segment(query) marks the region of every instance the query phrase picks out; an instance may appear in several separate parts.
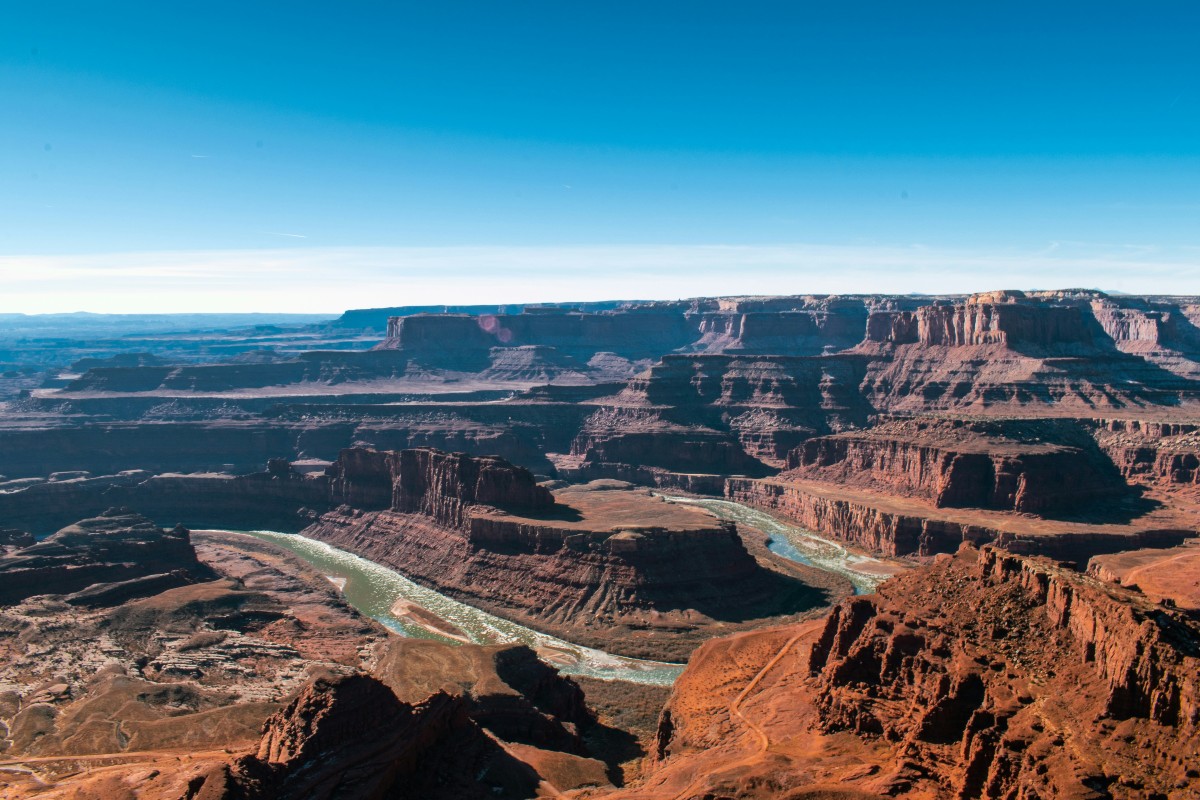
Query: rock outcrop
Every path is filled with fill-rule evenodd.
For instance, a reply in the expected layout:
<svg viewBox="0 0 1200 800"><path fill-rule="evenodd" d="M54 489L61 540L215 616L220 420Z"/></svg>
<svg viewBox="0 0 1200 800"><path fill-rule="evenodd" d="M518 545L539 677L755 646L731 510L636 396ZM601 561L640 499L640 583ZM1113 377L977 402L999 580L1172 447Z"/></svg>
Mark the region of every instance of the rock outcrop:
<svg viewBox="0 0 1200 800"><path fill-rule="evenodd" d="M170 531L163 530L148 519L119 507L64 528L41 542L29 545L0 560L0 605L11 605L40 594L74 595L68 600L82 604L114 605L125 600L210 578L212 571L198 561L187 528L178 527ZM105 585L106 591L100 591L96 585Z"/></svg>
<svg viewBox="0 0 1200 800"><path fill-rule="evenodd" d="M264 723L262 736L253 752L216 766L194 779L194 796L224 800L271 800L287 798L389 797L452 800L457 798L524 797L576 789L612 789L606 762L592 756L580 733L594 733L600 726L585 708L579 688L522 648L465 646L460 649L433 641L393 641L375 674L322 675L304 687Z"/></svg>
<svg viewBox="0 0 1200 800"><path fill-rule="evenodd" d="M1128 489L1118 470L1084 430L1059 421L982 421L931 419L892 420L865 430L812 438L789 453L788 471L778 477L781 481L793 478L869 487L895 494L924 497L936 507L974 507L1042 514L1067 511L1120 497Z"/></svg>
<svg viewBox="0 0 1200 800"><path fill-rule="evenodd" d="M1112 589L1048 560L970 549L886 583L878 594L845 601L821 624L778 628L710 643L700 650L678 683L663 717L658 767L640 791L642 797L947 797L966 798L1061 797L1185 797L1200 791L1200 630L1193 619L1121 589Z"/></svg>
<svg viewBox="0 0 1200 800"><path fill-rule="evenodd" d="M430 449L414 449L382 452L364 449L347 449L328 470L332 503L367 510L389 509L396 512L422 514L444 525L461 526L467 522L467 508L476 505L489 506L519 513L537 514L551 509L556 501L548 490L538 485L530 472L498 458L482 458Z"/></svg>
<svg viewBox="0 0 1200 800"><path fill-rule="evenodd" d="M341 797L391 797L417 773L421 762L429 759L429 750L455 726L469 725L460 702L440 693L417 705L401 703L383 683L367 675L348 675L317 679L266 721L256 755L244 757L208 776L197 790L229 800L303 797L324 800Z"/></svg>

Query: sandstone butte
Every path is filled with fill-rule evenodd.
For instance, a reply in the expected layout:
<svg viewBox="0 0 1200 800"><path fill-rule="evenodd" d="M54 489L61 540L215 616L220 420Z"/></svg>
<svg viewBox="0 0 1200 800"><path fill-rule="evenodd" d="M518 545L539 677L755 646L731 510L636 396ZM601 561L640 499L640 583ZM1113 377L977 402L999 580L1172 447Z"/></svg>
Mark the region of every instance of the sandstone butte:
<svg viewBox="0 0 1200 800"><path fill-rule="evenodd" d="M202 363L103 351L0 403L0 793L16 797L175 798L395 797L762 798L1200 798L1200 524L1200 299L1125 296L1082 290L949 297L827 296L725 298L587 306L350 312L331 328L304 334L328 343L369 324L388 333L374 350L259 353ZM283 549L203 527L296 530L390 566L450 596L537 629L612 652L689 662L671 691L561 676L525 648L401 640L348 607L333 585ZM846 579L770 552L765 534L656 497L663 492L729 498L891 562L897 575L870 595L853 596Z"/></svg>

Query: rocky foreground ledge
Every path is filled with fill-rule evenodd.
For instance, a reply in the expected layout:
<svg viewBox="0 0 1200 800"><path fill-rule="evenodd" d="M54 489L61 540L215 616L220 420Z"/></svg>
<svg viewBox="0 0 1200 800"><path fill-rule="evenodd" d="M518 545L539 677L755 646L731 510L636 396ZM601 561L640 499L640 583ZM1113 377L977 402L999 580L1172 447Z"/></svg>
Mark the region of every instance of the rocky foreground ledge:
<svg viewBox="0 0 1200 800"><path fill-rule="evenodd" d="M87 536L91 558L165 538L177 549L178 566L199 566L211 572L191 583L98 604L73 604L73 595L40 593L0 606L0 797L51 800L273 800L408 796L428 800L533 796L550 790L611 789L644 751L635 736L601 722L577 683L562 677L525 646L461 646L395 637L349 608L330 582L288 553L251 537L205 532L187 538L155 528L142 518L115 515L74 525L50 544L61 552L69 542ZM46 589L65 586L76 565L64 556L42 572ZM613 706L628 698L597 680L588 693ZM662 690L654 690L647 701L655 710L662 701ZM638 724L646 735L652 726L652 716ZM50 546L25 547L44 554Z"/></svg>
<svg viewBox="0 0 1200 800"><path fill-rule="evenodd" d="M1200 795L1200 626L1194 617L1156 604L1129 590L1105 584L1048 560L968 547L931 567L905 574L881 586L879 594L846 600L822 621L760 631L712 641L700 649L677 684L660 723L657 771L640 791L618 796L643 798L770 797L1185 798Z"/></svg>

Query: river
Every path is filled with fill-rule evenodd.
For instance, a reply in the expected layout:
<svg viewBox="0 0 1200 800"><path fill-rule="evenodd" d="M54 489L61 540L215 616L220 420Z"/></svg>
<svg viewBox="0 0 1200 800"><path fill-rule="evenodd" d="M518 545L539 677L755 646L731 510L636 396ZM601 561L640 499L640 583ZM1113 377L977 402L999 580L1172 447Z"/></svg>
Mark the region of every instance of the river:
<svg viewBox="0 0 1200 800"><path fill-rule="evenodd" d="M682 671L682 665L623 657L561 640L455 600L412 581L396 571L333 546L300 535L268 531L235 531L270 542L300 557L336 584L352 606L402 636L441 640L453 644L468 642L480 644L517 643L531 647L545 661L567 674L653 685L671 685ZM870 593L895 570L885 562L851 552L838 544L749 507L723 500L663 496L669 501L697 505L720 518L760 530L769 537L768 547L779 556L847 577L859 593Z"/></svg>
<svg viewBox="0 0 1200 800"><path fill-rule="evenodd" d="M768 549L782 557L845 577L852 583L857 594L868 594L874 592L878 585L895 574L896 568L884 561L862 554L853 553L838 543L821 537L810 531L784 522L766 513L732 501L660 495L670 502L699 506L721 519L759 530L768 536Z"/></svg>
<svg viewBox="0 0 1200 800"><path fill-rule="evenodd" d="M458 644L464 640L479 644L516 643L528 645L545 661L567 674L653 685L671 685L682 671L682 665L623 657L568 642L485 612L413 582L394 570L348 552L300 535L266 531L242 532L276 545L298 556L337 584L348 602L362 613L402 636L433 639ZM457 629L462 639L452 632L440 633L431 624L420 625L411 614L399 613L394 609L407 603L423 609Z"/></svg>

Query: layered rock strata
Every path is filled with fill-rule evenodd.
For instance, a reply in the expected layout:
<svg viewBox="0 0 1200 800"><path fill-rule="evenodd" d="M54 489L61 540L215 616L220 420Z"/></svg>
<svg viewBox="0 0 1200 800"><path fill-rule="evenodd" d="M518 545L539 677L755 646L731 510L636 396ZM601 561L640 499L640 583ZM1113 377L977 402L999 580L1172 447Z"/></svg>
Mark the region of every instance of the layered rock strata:
<svg viewBox="0 0 1200 800"><path fill-rule="evenodd" d="M747 626L753 620L803 612L825 601L825 591L761 566L745 549L733 525L716 521L699 509L676 506L642 492L602 483L550 492L537 485L529 472L497 460L420 450L395 453L348 451L330 471L333 493L350 503L321 517L302 533L392 567L411 578L493 612L576 641L630 655L682 659L711 628ZM835 583L815 573L813 583L833 589Z"/></svg>
<svg viewBox="0 0 1200 800"><path fill-rule="evenodd" d="M234 358L223 364L181 365L144 360L86 365L89 371L13 402L0 435L0 472L19 478L65 470L248 471L272 457L333 459L347 445L397 449L425 446L503 457L549 475L556 455L582 458L580 474L660 482L662 474L762 475L784 467L789 452L810 438L866 427L877 413L1054 416L1142 419L1195 417L1200 398L1200 305L1192 298L1130 298L1072 289L1060 292L991 292L970 297L824 296L717 298L674 303L632 303L561 309L525 308L521 313L407 314L393 322L390 335L376 352L319 351ZM1167 483L1194 484L1197 448L1190 444L1154 449L1151 441L1112 454L1123 470ZM585 390L618 382L628 385L594 395Z"/></svg>
<svg viewBox="0 0 1200 800"><path fill-rule="evenodd" d="M1096 421L1095 436L1099 445L1110 457L1127 479L1172 488L1179 487L1194 488L1200 484L1200 424L1129 419L1105 419Z"/></svg>
<svg viewBox="0 0 1200 800"><path fill-rule="evenodd" d="M1007 422L934 419L891 420L868 429L811 439L789 453L788 468L778 479L812 480L869 487L890 493L927 498L936 507L972 507L1044 514L1071 510L1116 498L1128 490L1120 473L1084 430L1056 421Z"/></svg>
<svg viewBox="0 0 1200 800"><path fill-rule="evenodd" d="M38 481L0 494L0 517L40 535L50 533L82 515L99 514L112 507L129 507L165 526L184 522L193 527L226 527L240 530L257 528L295 530L302 525L301 509L324 509L330 506L328 484L323 475L300 476L282 459L272 459L267 470L238 476L221 473L153 475L140 471L52 482Z"/></svg>
<svg viewBox="0 0 1200 800"><path fill-rule="evenodd" d="M197 560L187 528L178 527L170 531L163 530L148 519L121 507L64 528L43 541L31 544L0 560L0 605L11 605L40 594L70 595L67 601L87 605L114 605L128 599L211 578L211 570Z"/></svg>
<svg viewBox="0 0 1200 800"><path fill-rule="evenodd" d="M1058 797L1186 797L1200 791L1200 630L1193 619L1122 589L1113 589L1047 560L970 549L885 584L878 594L843 602L823 623L775 629L714 641L700 650L679 682L662 718L658 769L638 792L637 797L946 797L969 798Z"/></svg>
<svg viewBox="0 0 1200 800"><path fill-rule="evenodd" d="M1130 519L1099 519L1095 522L1045 520L1037 517L985 510L936 508L926 501L892 496L880 492L842 488L832 484L792 480L730 478L726 483L727 498L779 514L807 528L870 551L892 556L952 553L964 542L976 544L993 543L1019 553L1046 555L1085 563L1090 556L1135 548L1173 546L1193 535L1194 515L1167 510Z"/></svg>

